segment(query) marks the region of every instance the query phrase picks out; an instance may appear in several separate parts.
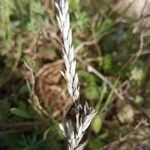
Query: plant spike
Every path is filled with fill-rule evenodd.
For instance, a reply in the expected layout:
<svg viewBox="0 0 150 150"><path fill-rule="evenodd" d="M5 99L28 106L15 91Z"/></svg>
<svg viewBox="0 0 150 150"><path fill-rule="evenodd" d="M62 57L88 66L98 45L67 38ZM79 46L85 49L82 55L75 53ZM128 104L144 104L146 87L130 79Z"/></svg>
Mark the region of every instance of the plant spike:
<svg viewBox="0 0 150 150"><path fill-rule="evenodd" d="M92 120L96 113L86 102L84 106L83 107L80 103L79 98L80 94L79 89L78 76L76 72L76 60L74 51L74 47L72 45L72 31L70 27L70 23L69 8L68 0L58 0L54 3L58 11L58 14L57 19L59 28L61 32L62 38L63 47L62 50L62 55L65 65L65 70L63 73L61 70L61 73L64 77L67 83L67 87L69 94L71 97L75 105L76 115L76 122L75 127L73 127L73 123L68 121L67 120L64 124L60 124L60 128L67 139L68 141L68 146L69 150L83 150L87 143L87 141L83 143L81 143L81 141L84 135ZM82 114L81 112L82 109Z"/></svg>

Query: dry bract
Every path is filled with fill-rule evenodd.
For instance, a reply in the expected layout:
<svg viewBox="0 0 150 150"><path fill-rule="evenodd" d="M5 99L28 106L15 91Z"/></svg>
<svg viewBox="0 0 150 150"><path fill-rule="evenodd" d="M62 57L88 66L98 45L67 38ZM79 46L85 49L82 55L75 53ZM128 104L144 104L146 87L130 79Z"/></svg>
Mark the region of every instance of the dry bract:
<svg viewBox="0 0 150 150"><path fill-rule="evenodd" d="M60 72L64 67L64 64L62 60L60 60L53 63L50 63L46 64L41 68L39 70L36 74L35 79L35 84L34 86L35 94L38 96L39 100L47 110L48 112L48 108L51 107L50 113L52 117L56 117L62 120L65 116L72 104L72 102L66 90L63 89L65 89L63 84L64 82L64 80L61 75Z"/></svg>

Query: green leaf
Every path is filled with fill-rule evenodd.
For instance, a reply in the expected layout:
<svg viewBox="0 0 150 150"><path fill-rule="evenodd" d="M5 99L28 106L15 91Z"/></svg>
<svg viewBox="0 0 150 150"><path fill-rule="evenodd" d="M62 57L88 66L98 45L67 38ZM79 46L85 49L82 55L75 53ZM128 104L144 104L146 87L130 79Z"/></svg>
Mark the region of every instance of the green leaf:
<svg viewBox="0 0 150 150"><path fill-rule="evenodd" d="M100 115L96 115L98 116L95 116L92 122L91 127L92 125L92 129L97 135L99 133L102 127L102 119Z"/></svg>
<svg viewBox="0 0 150 150"><path fill-rule="evenodd" d="M92 100L98 98L100 95L100 90L99 92L98 88L96 84L92 85L87 85L89 86L85 87L84 92L86 98L90 100Z"/></svg>
<svg viewBox="0 0 150 150"><path fill-rule="evenodd" d="M91 139L89 143L89 146L90 150L101 150L100 147L102 146L101 139L98 137Z"/></svg>
<svg viewBox="0 0 150 150"><path fill-rule="evenodd" d="M105 55L103 58L102 62L102 66L105 72L110 72L112 68L112 59L111 55Z"/></svg>
<svg viewBox="0 0 150 150"><path fill-rule="evenodd" d="M144 76L144 72L142 68L141 68L136 67L132 69L131 74L131 78L136 81L139 82L141 82L143 80Z"/></svg>
<svg viewBox="0 0 150 150"><path fill-rule="evenodd" d="M84 71L80 71L79 74L80 78L81 76L81 80L82 80L88 84L88 85L91 84L96 83L96 79L93 75L89 73Z"/></svg>
<svg viewBox="0 0 150 150"><path fill-rule="evenodd" d="M99 24L99 33L107 32L110 28L112 25L112 20L108 18L106 19L102 22L101 27Z"/></svg>
<svg viewBox="0 0 150 150"><path fill-rule="evenodd" d="M46 129L46 130L43 134L43 140L45 141L47 138L50 131L50 128Z"/></svg>
<svg viewBox="0 0 150 150"><path fill-rule="evenodd" d="M25 118L27 119L32 118L28 113L23 110L22 110L18 108L11 108L10 112L15 115L20 117Z"/></svg>
<svg viewBox="0 0 150 150"><path fill-rule="evenodd" d="M73 12L77 11L78 7L79 9L79 4L80 0L72 0L70 2L70 4L69 8L70 6L70 11Z"/></svg>
<svg viewBox="0 0 150 150"><path fill-rule="evenodd" d="M100 90L96 82L96 80L95 76L87 72L81 71L79 75L80 75L82 82L83 80L84 86L84 91L83 89L85 97L89 100L91 100L96 99L100 97Z"/></svg>
<svg viewBox="0 0 150 150"><path fill-rule="evenodd" d="M32 4L32 8L33 12L38 14L43 15L44 13L44 9L41 4L42 3L35 1L37 2L33 2Z"/></svg>

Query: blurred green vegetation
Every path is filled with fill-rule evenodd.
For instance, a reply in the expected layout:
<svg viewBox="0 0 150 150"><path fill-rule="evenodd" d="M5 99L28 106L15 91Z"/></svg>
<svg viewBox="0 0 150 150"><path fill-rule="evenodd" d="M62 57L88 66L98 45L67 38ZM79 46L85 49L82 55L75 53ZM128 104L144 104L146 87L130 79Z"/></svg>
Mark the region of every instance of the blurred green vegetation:
<svg viewBox="0 0 150 150"><path fill-rule="evenodd" d="M114 0L70 0L70 4L71 24L73 32L73 41L78 58L79 57L78 70L80 80L81 92L81 100L87 100L97 111L97 115L93 121L89 130L88 137L89 143L86 149L93 150L98 150L112 142L119 141L119 137L123 137L129 134L129 140L125 139L128 149L131 149L132 144L128 142L138 142L144 140L149 139L150 132L147 124L142 123L143 121L149 121L150 117L150 65L150 59L149 54L141 54L139 57L135 58L140 46L140 34L133 34L133 22L129 21L125 22L120 21L122 17L112 9L115 5ZM0 3L0 90L0 149L17 150L48 150L46 149L55 150L66 149L66 143L58 128L58 120L40 115L34 109L32 87L29 82L22 73L26 67L25 62L36 71L41 65L48 61L49 62L55 61L61 58L60 55L58 45L53 36L55 34L59 37L56 19L56 12L54 4L54 0L1 0ZM87 66L92 65L104 78L102 78L93 73L88 71ZM146 50L150 48L149 38L145 38L144 49ZM142 129L140 128L135 133L134 128L140 122L142 125ZM117 91L120 92L124 100L120 100ZM38 54L37 59L33 58Z"/></svg>

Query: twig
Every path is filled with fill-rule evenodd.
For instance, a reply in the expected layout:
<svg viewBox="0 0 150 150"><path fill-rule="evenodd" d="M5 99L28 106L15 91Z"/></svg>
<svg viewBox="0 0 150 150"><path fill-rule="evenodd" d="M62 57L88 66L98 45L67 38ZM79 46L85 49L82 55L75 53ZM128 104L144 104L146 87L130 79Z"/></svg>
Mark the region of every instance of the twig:
<svg viewBox="0 0 150 150"><path fill-rule="evenodd" d="M40 125L47 127L49 123L48 120L41 120L43 121L35 122L33 121L23 122L9 123L11 122L7 123L1 123L0 126L0 133L3 132L11 132L14 131L12 132L22 131L29 130L35 127L36 126L40 126L38 125L42 126Z"/></svg>
<svg viewBox="0 0 150 150"><path fill-rule="evenodd" d="M92 66L84 62L78 57L76 58L86 66L88 71L94 74L107 84L111 89L114 89L114 90L113 90L117 97L118 97L122 100L124 100L124 98L120 92L119 94L119 92L116 88L115 90L114 87L111 82L112 81L110 81L102 74L96 69Z"/></svg>
<svg viewBox="0 0 150 150"><path fill-rule="evenodd" d="M30 102L31 104L34 109L34 110L38 112L38 114L48 116L49 118L49 113L42 107L37 96L36 96L34 91L35 79L34 72L32 68L28 65L26 61L24 61L24 63L27 68L30 72L31 76L31 83L32 89L31 94L32 100L29 100L29 104Z"/></svg>
<svg viewBox="0 0 150 150"><path fill-rule="evenodd" d="M114 145L117 145L123 142L124 142L130 138L131 136L135 134L140 130L144 128L150 127L150 123L149 125L146 121L146 124L145 122L141 122L137 125L136 125L132 132L129 133L123 137L121 137L121 138L110 143L106 145L104 145L102 149L105 150L106 150L110 147Z"/></svg>
<svg viewBox="0 0 150 150"><path fill-rule="evenodd" d="M143 31L141 31L140 38L140 43L139 50L135 55L135 57L133 61L136 61L139 57L139 55L140 57L144 47L144 35Z"/></svg>

